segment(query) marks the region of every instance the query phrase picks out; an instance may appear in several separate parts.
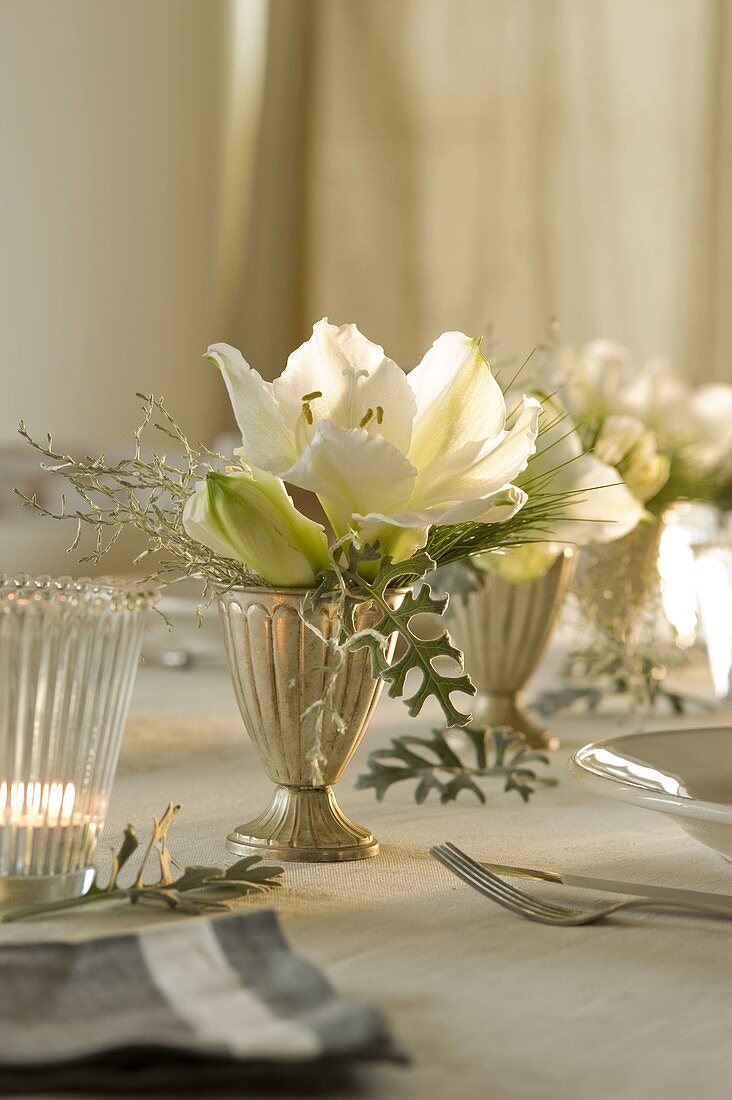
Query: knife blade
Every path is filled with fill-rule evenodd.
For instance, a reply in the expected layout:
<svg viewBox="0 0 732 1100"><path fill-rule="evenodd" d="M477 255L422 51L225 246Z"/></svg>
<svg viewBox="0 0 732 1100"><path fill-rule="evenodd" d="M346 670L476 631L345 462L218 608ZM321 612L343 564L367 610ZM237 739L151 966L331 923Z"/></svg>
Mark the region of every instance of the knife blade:
<svg viewBox="0 0 732 1100"><path fill-rule="evenodd" d="M481 861L482 866L497 874L543 881L579 888L633 896L653 898L662 901L682 903L713 904L732 910L732 895L726 895L687 889L618 881L596 879L592 877L500 865Z"/></svg>

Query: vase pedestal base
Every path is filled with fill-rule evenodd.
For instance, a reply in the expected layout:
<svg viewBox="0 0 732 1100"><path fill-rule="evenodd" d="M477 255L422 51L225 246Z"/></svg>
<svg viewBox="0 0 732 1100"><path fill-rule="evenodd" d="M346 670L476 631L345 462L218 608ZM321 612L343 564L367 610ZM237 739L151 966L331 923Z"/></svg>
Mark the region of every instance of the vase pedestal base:
<svg viewBox="0 0 732 1100"><path fill-rule="evenodd" d="M278 784L269 807L251 821L239 826L227 837L226 848L229 853L239 856L259 855L268 859L295 862L339 862L371 857L378 854L379 844L371 832L351 821L341 810L336 801L332 787L291 787Z"/></svg>
<svg viewBox="0 0 732 1100"><path fill-rule="evenodd" d="M479 728L483 726L494 728L505 726L523 734L530 747L550 751L556 751L560 745L558 737L534 721L522 707L515 693L485 693L480 695L476 701L473 725Z"/></svg>

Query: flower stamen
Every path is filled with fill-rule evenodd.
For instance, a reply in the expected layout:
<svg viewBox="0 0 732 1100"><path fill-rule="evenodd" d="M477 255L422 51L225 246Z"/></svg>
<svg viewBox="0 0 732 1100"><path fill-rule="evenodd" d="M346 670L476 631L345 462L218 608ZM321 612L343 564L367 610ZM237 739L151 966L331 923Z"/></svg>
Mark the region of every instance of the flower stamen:
<svg viewBox="0 0 732 1100"><path fill-rule="evenodd" d="M307 424L312 426L314 419L310 404L314 400L323 396L322 391L313 391L302 396L302 412Z"/></svg>
<svg viewBox="0 0 732 1100"><path fill-rule="evenodd" d="M374 411L372 408L368 408L366 412L359 422L359 427L364 429L374 416ZM377 422L379 422L378 419L378 412L377 415Z"/></svg>

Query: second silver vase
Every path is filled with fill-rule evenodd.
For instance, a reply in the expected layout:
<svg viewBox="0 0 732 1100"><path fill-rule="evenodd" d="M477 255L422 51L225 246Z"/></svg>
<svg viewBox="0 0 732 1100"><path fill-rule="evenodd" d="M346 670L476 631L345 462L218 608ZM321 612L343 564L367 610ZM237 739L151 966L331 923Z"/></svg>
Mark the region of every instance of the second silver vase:
<svg viewBox="0 0 732 1100"><path fill-rule="evenodd" d="M478 692L473 708L474 724L491 728L507 726L525 735L530 745L541 748L558 748L558 739L531 718L519 702L519 693L535 670L546 648L574 574L577 558L573 549L567 548L542 578L522 583L509 582L495 575L487 574L482 588L469 596L467 603L453 596L450 607L452 617L451 632L455 644L464 651L466 670L475 684Z"/></svg>

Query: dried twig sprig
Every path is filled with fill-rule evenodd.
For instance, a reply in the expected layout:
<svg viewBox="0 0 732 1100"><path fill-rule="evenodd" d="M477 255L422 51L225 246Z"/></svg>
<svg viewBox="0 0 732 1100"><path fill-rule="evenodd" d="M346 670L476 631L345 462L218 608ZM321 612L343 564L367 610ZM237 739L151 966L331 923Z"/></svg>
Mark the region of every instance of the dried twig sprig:
<svg viewBox="0 0 732 1100"><path fill-rule="evenodd" d="M24 505L49 518L75 521L77 530L68 552L78 548L86 528L93 533L94 549L79 559L97 565L117 541L125 528L131 526L143 535L146 545L134 563L150 558L151 569L147 580L169 583L187 576L199 577L207 588L265 583L234 560L219 556L187 535L182 520L185 504L197 484L209 471L226 463L225 457L200 444L193 446L168 410L162 398L137 393L143 404L143 418L134 433L135 446L133 455L117 461L108 460L105 455L75 457L57 449L50 434L44 444L32 437L23 421L18 428L24 439L45 458L42 468L68 481L76 500L62 493L60 510L55 511L42 504L35 494L30 497L15 489ZM144 442L149 432L156 432L171 443L174 455L147 453Z"/></svg>
<svg viewBox="0 0 732 1100"><path fill-rule="evenodd" d="M134 826L128 824L120 848L112 854L112 870L106 887L101 887L95 882L86 895L66 900L5 910L0 915L0 923L9 923L105 901L129 901L133 904L151 905L191 915L197 915L229 909L227 900L253 893L260 893L280 885L278 879L283 873L282 867L264 864L258 855L242 859L226 870L214 867L196 866L186 867L171 855L168 845L168 832L181 807L171 802L161 818L153 818L152 834L131 885L127 887L119 886L119 876L139 848L139 842ZM146 882L151 861L157 857L160 877L153 883ZM173 876L172 867L182 872L177 878Z"/></svg>

